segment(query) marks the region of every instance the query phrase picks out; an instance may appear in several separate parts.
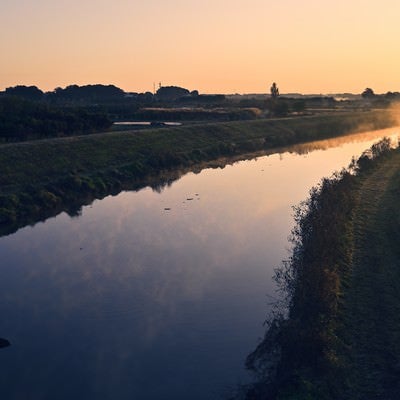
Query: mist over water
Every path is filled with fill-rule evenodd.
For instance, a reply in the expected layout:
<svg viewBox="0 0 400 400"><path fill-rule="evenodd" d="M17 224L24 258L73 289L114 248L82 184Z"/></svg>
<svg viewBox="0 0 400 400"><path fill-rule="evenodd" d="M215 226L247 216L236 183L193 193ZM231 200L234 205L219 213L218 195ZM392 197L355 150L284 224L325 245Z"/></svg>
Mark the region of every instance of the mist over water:
<svg viewBox="0 0 400 400"><path fill-rule="evenodd" d="M243 366L246 355L253 350L263 332L262 324L268 312L269 304L276 294L272 278L273 270L288 254L288 236L293 225L292 207L307 197L309 189L323 177L348 165L353 155L358 155L384 135L397 135L399 128L290 147L280 153L238 162L221 169L206 169L197 174L189 173L159 193L148 188L135 192L125 192L96 201L83 209L80 217L72 218L64 214L0 239L1 266L0 271L0 314L2 318L0 336L9 339L13 346L0 350L0 389L5 399L144 399L215 399L248 377Z"/></svg>

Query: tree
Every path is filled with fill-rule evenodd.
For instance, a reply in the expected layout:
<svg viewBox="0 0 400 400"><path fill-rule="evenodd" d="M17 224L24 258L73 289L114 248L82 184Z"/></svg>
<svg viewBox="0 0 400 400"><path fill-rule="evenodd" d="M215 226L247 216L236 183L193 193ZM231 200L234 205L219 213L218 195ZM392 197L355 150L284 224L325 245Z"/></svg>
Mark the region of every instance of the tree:
<svg viewBox="0 0 400 400"><path fill-rule="evenodd" d="M392 92L390 91L385 94L385 98L389 100L394 100L399 98L400 97L400 93L398 92Z"/></svg>
<svg viewBox="0 0 400 400"><path fill-rule="evenodd" d="M159 99L168 101L172 101L182 97L190 95L190 91L184 88L179 87L175 86L162 86L157 90L156 94Z"/></svg>
<svg viewBox="0 0 400 400"><path fill-rule="evenodd" d="M271 97L272 99L276 99L279 95L279 90L275 82L274 81L270 89Z"/></svg>
<svg viewBox="0 0 400 400"><path fill-rule="evenodd" d="M94 103L105 103L109 102L120 101L124 99L125 93L123 90L113 85L104 85L100 84L80 86L74 84L66 87L65 89L57 88L52 92L52 97L57 100L74 102L81 103L79 102Z"/></svg>
<svg viewBox="0 0 400 400"><path fill-rule="evenodd" d="M18 86L6 88L5 93L7 95L11 96L15 96L23 98L30 100L41 100L43 97L43 92L35 86L30 86L18 85Z"/></svg>
<svg viewBox="0 0 400 400"><path fill-rule="evenodd" d="M375 95L374 91L370 88L366 88L362 93L361 96L365 99L370 99L375 97Z"/></svg>

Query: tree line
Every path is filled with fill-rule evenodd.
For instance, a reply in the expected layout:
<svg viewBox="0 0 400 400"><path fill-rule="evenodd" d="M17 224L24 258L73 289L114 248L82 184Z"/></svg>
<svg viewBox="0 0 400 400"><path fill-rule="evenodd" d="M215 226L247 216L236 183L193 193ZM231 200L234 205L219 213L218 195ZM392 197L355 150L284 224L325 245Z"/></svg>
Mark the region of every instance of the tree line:
<svg viewBox="0 0 400 400"><path fill-rule="evenodd" d="M74 84L64 88L58 87L52 91L44 92L36 86L28 86L20 85L13 87L6 88L4 92L0 92L0 96L14 96L33 101L39 101L57 104L95 105L126 104L142 106L147 106L156 103L163 105L176 103L179 104L211 104L225 102L225 96L220 94L216 95L209 95L201 94L196 90L190 91L187 89L176 86L162 86L154 93L148 91L143 93L127 92L113 85L106 85L98 84L81 86Z"/></svg>
<svg viewBox="0 0 400 400"><path fill-rule="evenodd" d="M15 96L4 96L0 98L0 140L4 142L66 136L85 134L107 130L113 123L105 113L98 111L91 111L83 108L73 107L60 107Z"/></svg>

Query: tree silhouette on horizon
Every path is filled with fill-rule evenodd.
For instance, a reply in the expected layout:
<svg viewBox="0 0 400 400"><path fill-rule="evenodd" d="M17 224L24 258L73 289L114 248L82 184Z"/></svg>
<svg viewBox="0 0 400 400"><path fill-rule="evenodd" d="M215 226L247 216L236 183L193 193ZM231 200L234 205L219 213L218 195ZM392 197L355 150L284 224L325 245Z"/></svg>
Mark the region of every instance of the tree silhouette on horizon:
<svg viewBox="0 0 400 400"><path fill-rule="evenodd" d="M279 95L279 90L275 82L273 82L271 87L270 89L271 97L272 99L276 99Z"/></svg>

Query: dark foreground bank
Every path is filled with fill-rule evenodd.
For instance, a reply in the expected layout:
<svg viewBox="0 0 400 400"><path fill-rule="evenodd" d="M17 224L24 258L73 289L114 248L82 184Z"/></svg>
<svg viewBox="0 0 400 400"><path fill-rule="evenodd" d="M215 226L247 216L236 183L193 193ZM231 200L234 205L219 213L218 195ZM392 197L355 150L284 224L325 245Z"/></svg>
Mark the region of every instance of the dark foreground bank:
<svg viewBox="0 0 400 400"><path fill-rule="evenodd" d="M101 198L109 194L115 194L125 189L134 189L160 181L167 172L179 175L179 171L222 157L233 157L251 152L271 149L281 146L333 137L362 131L385 128L396 124L390 113L383 111L344 113L272 120L262 120L194 125L154 130L117 132L78 137L62 138L4 145L0 145L0 166L2 173L0 177L0 234L10 233L21 227L64 211L71 214L78 213L81 206L89 203L95 198Z"/></svg>
<svg viewBox="0 0 400 400"><path fill-rule="evenodd" d="M296 217L297 225L293 232L293 256L276 271L276 278L285 298L277 307L268 322L266 335L255 351L248 357L247 366L256 373L257 383L246 388L242 397L248 400L273 399L397 399L400 392L400 345L398 339L400 332L400 218L398 204L400 193L400 149L391 150L389 140L385 139L374 146L346 170L336 174L332 178L323 180L319 186L311 191L310 198L297 209Z"/></svg>

